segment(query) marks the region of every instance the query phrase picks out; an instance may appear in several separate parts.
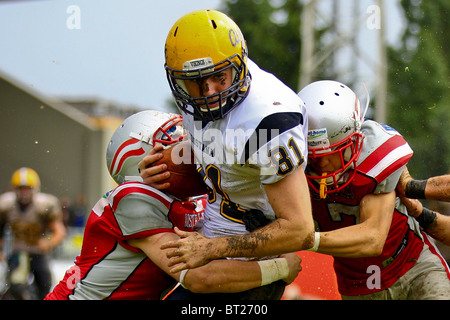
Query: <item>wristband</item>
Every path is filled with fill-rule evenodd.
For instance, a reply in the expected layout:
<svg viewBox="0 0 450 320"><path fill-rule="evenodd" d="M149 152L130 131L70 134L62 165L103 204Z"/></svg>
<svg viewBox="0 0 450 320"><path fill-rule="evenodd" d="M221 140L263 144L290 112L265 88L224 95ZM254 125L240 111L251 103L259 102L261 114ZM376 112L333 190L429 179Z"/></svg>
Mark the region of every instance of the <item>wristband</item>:
<svg viewBox="0 0 450 320"><path fill-rule="evenodd" d="M184 281L186 274L189 270L190 269L185 269L180 272L180 276L179 281L182 287L186 289L185 284L184 286Z"/></svg>
<svg viewBox="0 0 450 320"><path fill-rule="evenodd" d="M421 214L416 219L421 227L424 229L428 228L428 227L434 223L437 218L437 217L436 213L429 209L425 207L423 207L423 210Z"/></svg>
<svg viewBox="0 0 450 320"><path fill-rule="evenodd" d="M407 198L418 199L425 199L425 190L428 179L426 180L412 180L408 182L405 188L405 195Z"/></svg>
<svg viewBox="0 0 450 320"><path fill-rule="evenodd" d="M318 248L319 248L320 240L320 232L315 232L314 235L314 244L312 248L305 250L308 251L317 252Z"/></svg>
<svg viewBox="0 0 450 320"><path fill-rule="evenodd" d="M287 260L284 258L276 258L274 259L258 261L259 266L261 271L261 286L263 286L271 283L289 277L289 268Z"/></svg>

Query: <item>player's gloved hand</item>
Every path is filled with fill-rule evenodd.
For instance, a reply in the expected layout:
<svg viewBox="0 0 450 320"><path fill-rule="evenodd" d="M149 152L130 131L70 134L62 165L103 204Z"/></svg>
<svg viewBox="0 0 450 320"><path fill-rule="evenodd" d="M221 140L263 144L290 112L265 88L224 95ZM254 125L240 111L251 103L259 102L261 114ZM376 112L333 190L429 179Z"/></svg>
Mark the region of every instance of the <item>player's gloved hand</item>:
<svg viewBox="0 0 450 320"><path fill-rule="evenodd" d="M188 201L174 201L171 205L169 212L169 219L174 225L174 226L183 231L187 231L189 232L194 230L194 225L201 219L202 212L196 211L196 206L194 202Z"/></svg>
<svg viewBox="0 0 450 320"><path fill-rule="evenodd" d="M167 189L171 185L168 183L160 183L160 181L167 179L170 175L170 171L167 171L167 164L162 164L154 166L152 164L160 160L163 156L162 152L164 147L160 144L157 144L138 164L138 168L140 171L140 175L144 183L150 185L156 189L161 190Z"/></svg>

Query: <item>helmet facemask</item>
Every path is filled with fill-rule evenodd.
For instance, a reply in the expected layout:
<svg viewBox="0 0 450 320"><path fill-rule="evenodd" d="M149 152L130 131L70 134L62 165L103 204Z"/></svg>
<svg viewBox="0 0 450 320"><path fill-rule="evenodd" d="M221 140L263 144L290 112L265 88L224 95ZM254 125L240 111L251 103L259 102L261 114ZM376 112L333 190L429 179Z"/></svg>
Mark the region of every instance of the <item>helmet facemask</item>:
<svg viewBox="0 0 450 320"><path fill-rule="evenodd" d="M178 124L183 121L181 116L175 116L167 121L156 130L153 135L152 140L152 146L155 147L156 143L159 143L166 147L177 143L183 140L187 135L183 126Z"/></svg>
<svg viewBox="0 0 450 320"><path fill-rule="evenodd" d="M326 195L340 191L350 184L356 173L355 167L362 150L364 135L358 132L354 132L345 139L328 147L323 147L314 149L310 148L308 153L308 161L309 163L306 171L306 175L308 183L313 190L318 193L322 199L326 198ZM325 172L320 175L315 172L311 163L323 157L333 155L338 153L340 161L340 168L332 173Z"/></svg>

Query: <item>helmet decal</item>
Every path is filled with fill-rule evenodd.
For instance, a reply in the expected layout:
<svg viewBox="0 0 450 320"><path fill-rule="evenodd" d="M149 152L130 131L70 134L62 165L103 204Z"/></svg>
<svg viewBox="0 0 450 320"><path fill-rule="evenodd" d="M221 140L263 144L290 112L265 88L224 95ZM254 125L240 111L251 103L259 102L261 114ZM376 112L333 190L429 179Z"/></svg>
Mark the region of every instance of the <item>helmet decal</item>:
<svg viewBox="0 0 450 320"><path fill-rule="evenodd" d="M140 145L140 141L136 139L132 138L122 143L115 153L110 169L110 174L114 176L118 174L121 170L125 160L130 157L135 156L139 156L144 155L145 151Z"/></svg>
<svg viewBox="0 0 450 320"><path fill-rule="evenodd" d="M229 32L229 36L231 44L235 47L239 44L238 43L244 40L241 33L240 32L236 33L234 29L230 29Z"/></svg>
<svg viewBox="0 0 450 320"><path fill-rule="evenodd" d="M307 139L308 143L308 149L322 149L329 148L330 145L326 128L319 128L321 129L316 129L308 130L308 135Z"/></svg>

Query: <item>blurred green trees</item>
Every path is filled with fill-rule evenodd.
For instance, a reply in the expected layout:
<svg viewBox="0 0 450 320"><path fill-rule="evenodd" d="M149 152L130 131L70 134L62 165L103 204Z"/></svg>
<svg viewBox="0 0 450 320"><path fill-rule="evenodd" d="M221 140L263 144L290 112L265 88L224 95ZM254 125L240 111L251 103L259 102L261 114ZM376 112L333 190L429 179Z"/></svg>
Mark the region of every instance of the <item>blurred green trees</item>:
<svg viewBox="0 0 450 320"><path fill-rule="evenodd" d="M407 25L399 47L388 49L388 89L389 123L403 134L415 152L409 165L412 175L422 179L431 176L450 172L450 31L450 2L446 0L420 1L411 0L402 0L401 4L404 9Z"/></svg>
<svg viewBox="0 0 450 320"><path fill-rule="evenodd" d="M401 0L406 22L405 30L400 43L388 48L388 98L388 124L397 129L408 141L415 153L408 166L412 175L421 179L450 172L450 38L450 1L445 0L422 1L418 0ZM293 89L297 90L299 73L301 44L300 37L302 2L297 0L225 0L222 10L232 17L240 27L248 43L250 57L264 69L273 73ZM315 75L316 79L334 78L333 71L326 68L326 62ZM325 30L316 30L319 49L321 44L321 36Z"/></svg>
<svg viewBox="0 0 450 320"><path fill-rule="evenodd" d="M248 45L249 57L257 63L261 68L274 74L293 89L297 89L300 61L300 24L301 8L300 1L296 0L277 1L263 0L225 0L225 11L238 25L243 33ZM273 5L277 2L281 4L279 6Z"/></svg>

